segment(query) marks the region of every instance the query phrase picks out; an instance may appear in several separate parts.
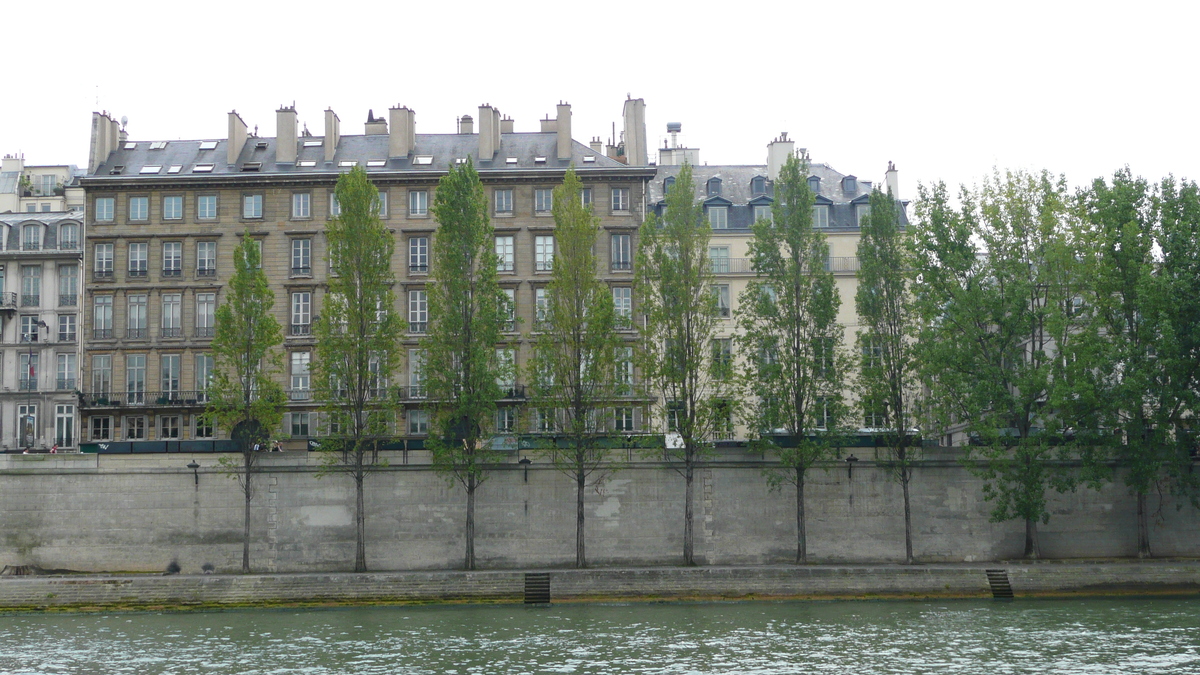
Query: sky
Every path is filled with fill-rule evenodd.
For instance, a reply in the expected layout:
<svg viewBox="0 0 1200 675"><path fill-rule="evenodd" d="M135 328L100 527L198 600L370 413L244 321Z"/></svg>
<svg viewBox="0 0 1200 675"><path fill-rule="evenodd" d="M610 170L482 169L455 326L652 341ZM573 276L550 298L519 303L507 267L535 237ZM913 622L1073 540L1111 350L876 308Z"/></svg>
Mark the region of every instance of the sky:
<svg viewBox="0 0 1200 675"><path fill-rule="evenodd" d="M50 18L46 5L26 1L5 9L6 35L10 83L0 103L0 154L23 152L28 164L87 164L91 111L127 117L131 140L224 138L227 112L236 109L262 136L274 136L276 108L295 102L301 123L322 136L326 107L338 112L343 133L361 133L369 108L379 115L398 103L414 109L418 133L454 133L456 118L487 102L515 120L516 131L534 131L560 100L572 104L574 137L610 139L627 95L646 100L648 145L662 147L667 122L682 122L681 144L700 149L700 161L709 164L765 164L767 142L785 131L817 161L867 180L881 181L889 160L899 167L902 198L914 198L918 183L974 184L996 169L1048 170L1079 186L1126 165L1138 176L1200 178L1200 138L1196 132L1195 27L1200 24L1200 2L920 2L623 2L403 2L340 0L336 3L198 2L56 3Z"/></svg>

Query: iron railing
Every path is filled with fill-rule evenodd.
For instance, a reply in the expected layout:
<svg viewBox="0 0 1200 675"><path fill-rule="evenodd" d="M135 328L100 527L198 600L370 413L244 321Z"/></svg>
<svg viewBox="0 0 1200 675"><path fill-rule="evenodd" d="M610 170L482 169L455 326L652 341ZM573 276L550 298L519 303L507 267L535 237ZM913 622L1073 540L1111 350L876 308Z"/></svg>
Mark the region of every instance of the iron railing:
<svg viewBox="0 0 1200 675"><path fill-rule="evenodd" d="M188 407L197 407L205 405L208 399L206 391L146 391L99 393L81 393L81 406L86 407L157 406Z"/></svg>

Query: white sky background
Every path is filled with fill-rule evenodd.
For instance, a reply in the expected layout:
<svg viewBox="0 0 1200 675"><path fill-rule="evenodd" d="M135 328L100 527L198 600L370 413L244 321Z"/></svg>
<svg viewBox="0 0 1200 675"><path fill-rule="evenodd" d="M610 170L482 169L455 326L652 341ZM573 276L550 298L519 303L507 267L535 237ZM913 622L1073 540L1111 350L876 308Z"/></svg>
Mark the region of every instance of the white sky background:
<svg viewBox="0 0 1200 675"><path fill-rule="evenodd" d="M1167 174L1200 179L1200 140L1197 136L1196 28L1200 23L1200 2L1123 2L720 2L402 2L342 0L323 3L194 2L14 3L4 11L10 85L0 107L0 153L24 152L28 164L87 163L91 110L104 109L128 118L131 140L224 138L227 112L234 108L263 136L275 135L275 109L293 101L312 134L324 135L323 109L330 106L340 115L343 134L360 134L369 109L382 116L395 103L415 109L418 133L454 133L455 118L489 102L516 120L516 131L533 131L560 99L573 104L573 136L584 143L596 135L607 141L628 93L647 101L648 145L661 147L669 120L683 123L682 142L700 149L702 163L764 164L766 143L785 130L820 163L879 182L890 159L900 168L902 197L914 198L917 182L973 183L995 168L1049 169L1080 185L1125 165L1153 181Z"/></svg>

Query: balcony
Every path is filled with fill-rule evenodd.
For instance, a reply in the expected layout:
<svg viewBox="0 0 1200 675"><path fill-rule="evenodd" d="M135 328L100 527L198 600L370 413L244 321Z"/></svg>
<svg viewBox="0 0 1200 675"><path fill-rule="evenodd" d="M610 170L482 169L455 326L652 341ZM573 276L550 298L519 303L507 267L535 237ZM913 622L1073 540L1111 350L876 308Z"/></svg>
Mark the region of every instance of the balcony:
<svg viewBox="0 0 1200 675"><path fill-rule="evenodd" d="M147 392L141 391L106 393L87 393L81 394L81 406L87 408L137 406L199 407L205 405L208 399L207 392L203 390L196 391L157 391Z"/></svg>
<svg viewBox="0 0 1200 675"><path fill-rule="evenodd" d="M312 268L309 266L293 266L290 273L292 277L312 277Z"/></svg>
<svg viewBox="0 0 1200 675"><path fill-rule="evenodd" d="M632 263L629 261L612 261L611 266L611 271L632 271Z"/></svg>
<svg viewBox="0 0 1200 675"><path fill-rule="evenodd" d="M183 329L180 327L162 327L160 333L162 338L179 338L183 337Z"/></svg>
<svg viewBox="0 0 1200 675"><path fill-rule="evenodd" d="M72 307L77 306L78 300L78 296L75 294L59 294L59 307Z"/></svg>
<svg viewBox="0 0 1200 675"><path fill-rule="evenodd" d="M289 334L290 336L299 337L311 336L312 332L310 323L306 323L298 324L294 323L290 325Z"/></svg>
<svg viewBox="0 0 1200 675"><path fill-rule="evenodd" d="M36 307L40 305L40 294L23 294L21 296L21 307Z"/></svg>
<svg viewBox="0 0 1200 675"><path fill-rule="evenodd" d="M552 259L547 261L537 261L535 264L535 270L541 272L548 272L553 270L553 263Z"/></svg>
<svg viewBox="0 0 1200 675"><path fill-rule="evenodd" d="M181 269L177 268L164 268L162 271L162 277L167 278L177 277L181 277L182 273Z"/></svg>
<svg viewBox="0 0 1200 675"><path fill-rule="evenodd" d="M13 292L0 292L0 310L15 310L17 307L17 293Z"/></svg>
<svg viewBox="0 0 1200 675"><path fill-rule="evenodd" d="M60 377L56 379L56 389L69 391L76 389L76 378L72 377Z"/></svg>
<svg viewBox="0 0 1200 675"><path fill-rule="evenodd" d="M37 377L20 377L18 384L18 391L37 391Z"/></svg>
<svg viewBox="0 0 1200 675"><path fill-rule="evenodd" d="M200 338L209 338L213 337L215 331L214 327L209 326L207 327L195 327L195 337Z"/></svg>
<svg viewBox="0 0 1200 675"><path fill-rule="evenodd" d="M288 393L288 397L290 401L308 401L312 399L312 393L310 389L305 388L303 389L291 389Z"/></svg>
<svg viewBox="0 0 1200 675"><path fill-rule="evenodd" d="M129 269L127 272L127 276L130 278L144 278L148 277L148 270L144 268L140 269Z"/></svg>
<svg viewBox="0 0 1200 675"><path fill-rule="evenodd" d="M111 269L97 269L92 272L94 277L96 280L111 279L114 277L114 271Z"/></svg>
<svg viewBox="0 0 1200 675"><path fill-rule="evenodd" d="M201 267L196 270L196 275L198 278L207 277L216 277L216 272L215 267Z"/></svg>
<svg viewBox="0 0 1200 675"><path fill-rule="evenodd" d="M58 250L63 251L81 251L80 243L75 240L66 240L58 243Z"/></svg>
<svg viewBox="0 0 1200 675"><path fill-rule="evenodd" d="M409 274L423 274L428 273L428 265L421 263L409 263Z"/></svg>
<svg viewBox="0 0 1200 675"><path fill-rule="evenodd" d="M95 328L93 331L93 339L114 339L114 331L110 328L106 329Z"/></svg>
<svg viewBox="0 0 1200 675"><path fill-rule="evenodd" d="M427 322L423 321L408 321L408 333L413 334L425 334L427 331Z"/></svg>
<svg viewBox="0 0 1200 675"><path fill-rule="evenodd" d="M21 249L23 251L38 251L42 250L41 241L26 241L22 242Z"/></svg>
<svg viewBox="0 0 1200 675"><path fill-rule="evenodd" d="M128 339L144 339L148 338L148 330L145 328L128 328L125 337Z"/></svg>
<svg viewBox="0 0 1200 675"><path fill-rule="evenodd" d="M33 343L40 342L39 333L36 328L35 328L33 333L22 332L19 337L19 342L24 343Z"/></svg>
<svg viewBox="0 0 1200 675"><path fill-rule="evenodd" d="M58 335L58 341L64 343L76 342L77 337L76 332L74 331L64 332L60 331Z"/></svg>

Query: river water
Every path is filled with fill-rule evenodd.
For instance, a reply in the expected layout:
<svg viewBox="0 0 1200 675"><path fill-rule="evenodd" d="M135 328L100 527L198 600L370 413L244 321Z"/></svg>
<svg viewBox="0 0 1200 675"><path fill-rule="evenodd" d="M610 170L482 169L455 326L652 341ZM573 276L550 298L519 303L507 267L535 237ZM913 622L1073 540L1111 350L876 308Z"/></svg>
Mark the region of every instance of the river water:
<svg viewBox="0 0 1200 675"><path fill-rule="evenodd" d="M516 606L431 606L302 610L97 614L0 614L0 674L323 674L660 673L855 673L1055 674L1200 673L1200 599L1087 599L1083 600L824 602L562 605L544 608Z"/></svg>

